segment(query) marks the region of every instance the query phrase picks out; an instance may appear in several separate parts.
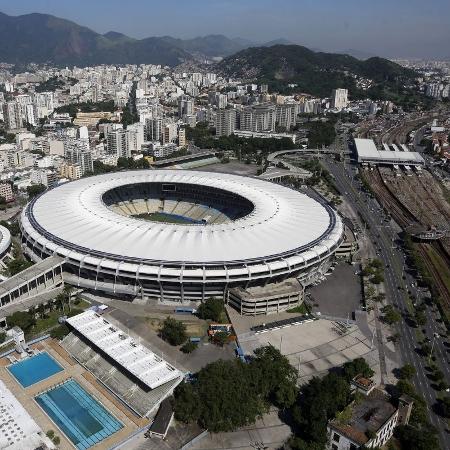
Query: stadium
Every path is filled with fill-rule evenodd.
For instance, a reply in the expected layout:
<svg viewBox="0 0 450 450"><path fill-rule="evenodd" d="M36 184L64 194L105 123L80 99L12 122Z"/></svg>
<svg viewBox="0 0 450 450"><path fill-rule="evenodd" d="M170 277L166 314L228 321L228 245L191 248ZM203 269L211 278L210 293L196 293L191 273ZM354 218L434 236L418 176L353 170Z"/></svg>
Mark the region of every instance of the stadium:
<svg viewBox="0 0 450 450"><path fill-rule="evenodd" d="M277 285L282 292L288 280L292 288L292 280L304 286L315 280L328 269L331 259L343 238L343 225L337 213L326 203L295 190L255 178L216 173L170 170L147 170L122 172L91 177L64 184L47 191L28 204L21 216L22 240L25 251L36 262L56 254L64 259L64 280L72 285L123 297L183 302L200 301L211 296L222 296L228 303L231 292L256 290L258 296L246 295L248 305L241 309L241 313L260 313L284 309L292 303L290 295L277 296ZM231 302L239 302L237 293ZM271 294L261 296L262 290Z"/></svg>

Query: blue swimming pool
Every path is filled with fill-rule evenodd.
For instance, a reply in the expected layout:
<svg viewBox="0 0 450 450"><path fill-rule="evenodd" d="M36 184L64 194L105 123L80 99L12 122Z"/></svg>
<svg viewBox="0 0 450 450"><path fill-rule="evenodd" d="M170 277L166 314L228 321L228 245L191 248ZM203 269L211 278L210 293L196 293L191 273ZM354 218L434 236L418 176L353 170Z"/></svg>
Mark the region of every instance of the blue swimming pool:
<svg viewBox="0 0 450 450"><path fill-rule="evenodd" d="M37 402L56 424L79 450L85 450L103 440L122 428L123 424L119 421L111 414L78 383L75 380L71 379L39 395L35 398Z"/></svg>
<svg viewBox="0 0 450 450"><path fill-rule="evenodd" d="M8 366L8 369L23 387L28 387L53 375L63 370L63 369L48 353L44 352Z"/></svg>

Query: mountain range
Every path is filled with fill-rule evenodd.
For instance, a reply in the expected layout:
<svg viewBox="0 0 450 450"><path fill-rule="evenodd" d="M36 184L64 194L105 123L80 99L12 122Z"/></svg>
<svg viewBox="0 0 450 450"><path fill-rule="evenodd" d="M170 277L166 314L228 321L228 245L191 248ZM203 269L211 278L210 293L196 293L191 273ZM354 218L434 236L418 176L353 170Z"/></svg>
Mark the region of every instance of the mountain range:
<svg viewBox="0 0 450 450"><path fill-rule="evenodd" d="M114 31L101 34L70 21L49 15L35 13L18 16L10 16L0 12L0 61L19 64L36 63L50 63L58 65L77 65L82 66L98 64L128 64L151 63L173 66L195 57L224 57L253 46L280 44L289 42L281 39L263 44L240 38L231 39L221 35L211 35L184 40L167 36L136 39Z"/></svg>

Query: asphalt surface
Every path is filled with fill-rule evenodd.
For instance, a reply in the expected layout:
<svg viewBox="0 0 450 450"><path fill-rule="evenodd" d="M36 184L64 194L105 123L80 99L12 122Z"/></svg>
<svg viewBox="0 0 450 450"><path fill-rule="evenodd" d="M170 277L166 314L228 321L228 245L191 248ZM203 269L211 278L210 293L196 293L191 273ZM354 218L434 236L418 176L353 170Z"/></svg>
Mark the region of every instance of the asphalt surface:
<svg viewBox="0 0 450 450"><path fill-rule="evenodd" d="M386 264L385 271L385 283L386 297L404 316L408 313L407 292L408 288L412 295L420 299L422 293L417 290L415 281L406 270L405 263L406 256L401 249L394 243L398 237L392 224L384 221L382 212L379 208L377 203L361 190L359 185L353 178L356 173L354 166L324 159L323 163L335 178L335 182L342 195L349 201L354 209L359 212L369 227L366 232L372 242L380 259ZM408 325L404 319L395 326L401 337L397 345L404 363L408 363L414 366L417 372L413 380L416 390L422 394L426 400L431 422L439 432L439 437L442 449L450 449L450 441L446 421L434 413L432 408L436 401L436 392L432 387L425 368L428 364L428 359L421 356L416 352L419 345L416 333L416 329ZM440 335L446 330L439 321L439 315L432 307L427 307L426 312L428 321L424 328L426 335L434 345L435 362L444 373L446 382L450 385L450 370L447 351L442 337L435 338L435 333ZM398 289L403 286L404 290Z"/></svg>

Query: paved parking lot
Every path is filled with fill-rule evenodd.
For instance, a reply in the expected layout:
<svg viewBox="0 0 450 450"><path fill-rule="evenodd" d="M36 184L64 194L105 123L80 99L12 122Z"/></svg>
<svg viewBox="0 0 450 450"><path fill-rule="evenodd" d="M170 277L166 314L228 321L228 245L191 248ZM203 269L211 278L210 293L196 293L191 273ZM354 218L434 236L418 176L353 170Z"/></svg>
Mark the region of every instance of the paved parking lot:
<svg viewBox="0 0 450 450"><path fill-rule="evenodd" d="M230 450L234 449L245 450L254 450L258 448L263 448L267 450L275 450L281 448L283 443L288 439L291 433L289 426L279 420L277 409L273 408L270 412L266 414L254 424L230 433L224 433L210 434L202 439L191 447L192 450Z"/></svg>
<svg viewBox="0 0 450 450"><path fill-rule="evenodd" d="M312 322L257 334L247 333L239 336L239 342L246 354L252 354L257 347L271 344L288 357L292 365L299 370L299 383L303 384L313 377L323 375L332 367L339 366L358 357L364 357L375 372L379 374L379 363L378 352L375 346L371 347L371 336L365 336L356 324L349 324L348 329L332 321L322 319Z"/></svg>
<svg viewBox="0 0 450 450"><path fill-rule="evenodd" d="M344 262L335 267L334 272L318 285L307 289L311 294L312 303L317 303L319 306L312 306L315 313L319 312L326 315L343 318L351 317L354 311L360 309L362 295L359 275L355 275L355 271L359 268Z"/></svg>

